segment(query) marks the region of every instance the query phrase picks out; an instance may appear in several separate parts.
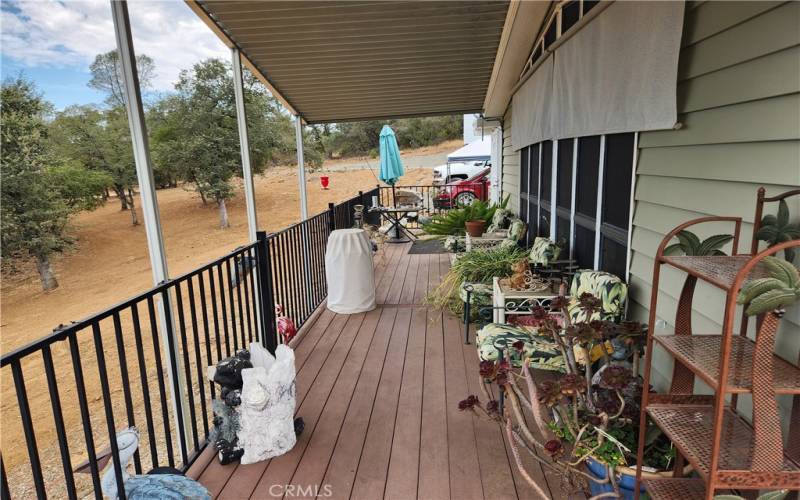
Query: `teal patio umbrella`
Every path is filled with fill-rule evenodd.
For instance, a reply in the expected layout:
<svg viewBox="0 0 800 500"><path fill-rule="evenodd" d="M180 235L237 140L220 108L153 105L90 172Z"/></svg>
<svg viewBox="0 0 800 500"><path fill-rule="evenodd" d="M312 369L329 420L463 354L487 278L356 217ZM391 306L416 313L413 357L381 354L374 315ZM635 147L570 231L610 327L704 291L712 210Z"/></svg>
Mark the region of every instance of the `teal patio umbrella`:
<svg viewBox="0 0 800 500"><path fill-rule="evenodd" d="M384 125L380 134L380 164L379 179L390 186L394 186L402 175L404 174L404 170L400 156L400 152L397 143L395 135L391 127Z"/></svg>

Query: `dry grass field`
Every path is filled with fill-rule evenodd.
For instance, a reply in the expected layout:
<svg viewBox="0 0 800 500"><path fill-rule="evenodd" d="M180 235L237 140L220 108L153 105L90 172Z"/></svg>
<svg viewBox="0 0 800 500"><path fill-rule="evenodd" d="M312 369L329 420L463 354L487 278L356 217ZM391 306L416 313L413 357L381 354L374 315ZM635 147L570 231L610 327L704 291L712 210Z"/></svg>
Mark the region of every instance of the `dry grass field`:
<svg viewBox="0 0 800 500"><path fill-rule="evenodd" d="M48 293L42 292L34 267L20 269L19 273L3 277L0 328L0 349L4 353L45 336L57 325L84 318L152 286L144 226L131 226L129 213L120 211L116 199L95 211L78 214L73 221L74 249L54 260L54 268L61 287ZM236 196L228 205L231 227L224 230L218 228L218 212L214 203L204 206L196 193L184 187L157 191L170 274L176 276L198 267L247 242L247 226L243 191L240 185ZM255 180L259 224L262 229L274 232L299 220L299 191L295 168L276 166ZM15 493L32 494L25 438L21 431L17 404L9 369L2 371L2 392L0 424L4 465ZM23 364L30 402L46 479L56 482L62 477L48 393L40 356L30 356ZM377 185L374 171L347 169L342 171L318 172L307 174L310 214L326 210L328 202L339 202ZM85 448L81 449L80 415L75 395L68 347L54 346L53 355L57 370L65 422L70 436L73 465L85 457ZM101 398L94 362L83 368L91 372L86 380L89 405L97 415L96 430L102 433ZM430 168L408 169L402 182L410 184L428 184L432 178ZM92 354L91 338L90 334L80 340L82 353ZM114 346L106 344L105 352L109 365L113 367ZM330 176L330 190L321 190L319 175ZM80 489L86 491L88 476L79 480ZM63 495L62 485L48 494ZM120 393L119 387L112 386L112 393Z"/></svg>

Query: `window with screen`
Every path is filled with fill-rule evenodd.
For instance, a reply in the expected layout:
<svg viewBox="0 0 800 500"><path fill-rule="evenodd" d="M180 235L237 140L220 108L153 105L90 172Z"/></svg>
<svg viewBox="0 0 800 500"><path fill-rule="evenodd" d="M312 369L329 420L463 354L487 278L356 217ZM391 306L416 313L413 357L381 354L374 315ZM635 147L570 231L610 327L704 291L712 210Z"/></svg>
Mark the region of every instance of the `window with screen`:
<svg viewBox="0 0 800 500"><path fill-rule="evenodd" d="M575 241L573 247L573 257L581 268L594 268L594 248L596 233L596 219L597 197L600 157L601 136L589 136L578 139L578 157L576 177L576 186Z"/></svg>
<svg viewBox="0 0 800 500"><path fill-rule="evenodd" d="M543 141L541 145L542 152L541 156L540 177L540 213L538 223L538 230L537 235L542 236L548 236L550 231L551 211L552 160L553 146L553 141Z"/></svg>
<svg viewBox="0 0 800 500"><path fill-rule="evenodd" d="M604 184L601 214L600 268L624 277L627 263L628 239L632 174L634 154L635 134L631 133L606 135L605 153Z"/></svg>
<svg viewBox="0 0 800 500"><path fill-rule="evenodd" d="M520 213L529 225L529 236L526 241L530 244L534 235L546 236L556 240L568 254L582 268L605 270L624 278L627 272L628 238L630 227L631 193L636 147L635 132L600 136L592 136L554 141L546 141L521 149L521 181ZM550 233L551 215L556 217L555 234ZM551 191L555 183L555 198Z"/></svg>
<svg viewBox="0 0 800 500"><path fill-rule="evenodd" d="M555 240L565 248L569 247L571 235L572 182L574 139L558 140L557 163L556 190L556 236Z"/></svg>

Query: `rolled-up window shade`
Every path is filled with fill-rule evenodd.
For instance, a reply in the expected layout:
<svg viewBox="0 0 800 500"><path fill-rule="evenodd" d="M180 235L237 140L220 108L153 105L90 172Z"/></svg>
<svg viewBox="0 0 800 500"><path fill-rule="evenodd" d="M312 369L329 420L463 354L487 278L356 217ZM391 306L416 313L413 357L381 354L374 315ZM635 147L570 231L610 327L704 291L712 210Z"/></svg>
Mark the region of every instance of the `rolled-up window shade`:
<svg viewBox="0 0 800 500"><path fill-rule="evenodd" d="M553 80L553 59L552 54L543 62L514 95L512 99L512 115L513 119L512 134L512 147L516 150L552 137L551 111Z"/></svg>
<svg viewBox="0 0 800 500"><path fill-rule="evenodd" d="M552 132L556 139L602 134L673 128L677 120L676 96L677 70L684 11L684 1L616 1L555 50L553 97L550 110L553 114ZM514 107L514 128L521 118Z"/></svg>

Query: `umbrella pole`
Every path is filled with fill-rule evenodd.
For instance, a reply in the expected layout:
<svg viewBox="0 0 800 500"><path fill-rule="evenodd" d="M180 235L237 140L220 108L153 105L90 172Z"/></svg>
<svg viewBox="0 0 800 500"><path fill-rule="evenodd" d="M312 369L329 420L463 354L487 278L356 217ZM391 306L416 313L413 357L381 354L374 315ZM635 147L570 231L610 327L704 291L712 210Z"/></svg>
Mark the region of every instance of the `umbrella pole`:
<svg viewBox="0 0 800 500"><path fill-rule="evenodd" d="M396 196L396 188L395 184L392 184L392 202L394 207L397 207Z"/></svg>

